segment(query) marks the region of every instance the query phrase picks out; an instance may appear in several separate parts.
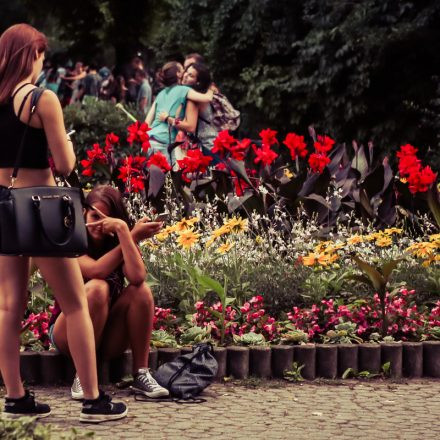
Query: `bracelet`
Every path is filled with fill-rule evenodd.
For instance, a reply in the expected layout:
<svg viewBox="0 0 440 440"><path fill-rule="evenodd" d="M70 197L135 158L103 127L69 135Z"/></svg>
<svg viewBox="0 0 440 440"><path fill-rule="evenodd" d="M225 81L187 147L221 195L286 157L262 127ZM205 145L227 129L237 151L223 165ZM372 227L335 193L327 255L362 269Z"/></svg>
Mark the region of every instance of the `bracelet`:
<svg viewBox="0 0 440 440"><path fill-rule="evenodd" d="M170 116L169 115L165 118L165 122L168 124L169 124L169 120Z"/></svg>

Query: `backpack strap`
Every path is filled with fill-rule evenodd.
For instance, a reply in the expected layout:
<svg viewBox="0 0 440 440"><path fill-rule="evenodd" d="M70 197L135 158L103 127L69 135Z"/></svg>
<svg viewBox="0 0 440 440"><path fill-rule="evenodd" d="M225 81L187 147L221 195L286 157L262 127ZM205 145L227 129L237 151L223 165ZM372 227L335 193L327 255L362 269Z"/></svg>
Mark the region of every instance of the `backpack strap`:
<svg viewBox="0 0 440 440"><path fill-rule="evenodd" d="M19 166L23 153L24 147L24 143L31 119L36 109L38 101L45 89L39 88L35 88L28 92L25 96L19 110L18 118L20 118L25 103L29 95L31 95L30 110L28 120L21 139L20 145L18 149L17 157L11 177L11 182L9 188L12 188L14 184L18 174Z"/></svg>

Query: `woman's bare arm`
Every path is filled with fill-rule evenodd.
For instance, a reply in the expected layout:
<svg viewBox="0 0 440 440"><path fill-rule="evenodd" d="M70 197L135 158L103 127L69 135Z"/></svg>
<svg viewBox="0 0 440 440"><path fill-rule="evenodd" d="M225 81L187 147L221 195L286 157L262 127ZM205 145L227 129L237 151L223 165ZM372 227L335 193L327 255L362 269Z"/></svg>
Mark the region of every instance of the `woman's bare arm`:
<svg viewBox="0 0 440 440"><path fill-rule="evenodd" d="M199 109L197 104L192 101L187 101L185 113L185 117L183 120L179 120L176 124L176 118L169 116L166 112L162 112L159 117L163 121L167 118L168 123L177 127L178 129L194 133L196 129Z"/></svg>
<svg viewBox="0 0 440 440"><path fill-rule="evenodd" d="M67 138L66 133L61 105L57 96L51 90L45 90L42 95L38 103L36 112L42 122L48 143L49 148L53 158L56 170L63 175L69 175L74 168L76 159L72 142Z"/></svg>
<svg viewBox="0 0 440 440"><path fill-rule="evenodd" d="M193 101L203 103L208 103L212 101L213 97L213 91L209 90L205 93L200 93L194 90L195 89L190 89L187 95L187 99Z"/></svg>
<svg viewBox="0 0 440 440"><path fill-rule="evenodd" d="M154 101L150 108L145 120L146 123L150 126L151 126L154 120L156 105L156 101Z"/></svg>

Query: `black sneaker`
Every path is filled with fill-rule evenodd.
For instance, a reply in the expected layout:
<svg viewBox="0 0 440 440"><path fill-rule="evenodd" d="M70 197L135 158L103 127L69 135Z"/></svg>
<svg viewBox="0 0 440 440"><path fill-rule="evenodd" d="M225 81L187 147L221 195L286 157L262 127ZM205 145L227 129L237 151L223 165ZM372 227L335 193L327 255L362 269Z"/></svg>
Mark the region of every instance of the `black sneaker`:
<svg viewBox="0 0 440 440"><path fill-rule="evenodd" d="M39 418L43 418L48 416L52 413L49 405L35 402L34 393L26 389L24 397L18 398L5 398L5 407L2 416L8 418L16 418L24 416L31 416Z"/></svg>
<svg viewBox="0 0 440 440"><path fill-rule="evenodd" d="M98 399L89 400L85 399L83 402L82 409L80 416L80 422L95 423L120 419L126 417L128 410L125 404L121 402L115 403L111 403L111 397L107 395L101 390Z"/></svg>

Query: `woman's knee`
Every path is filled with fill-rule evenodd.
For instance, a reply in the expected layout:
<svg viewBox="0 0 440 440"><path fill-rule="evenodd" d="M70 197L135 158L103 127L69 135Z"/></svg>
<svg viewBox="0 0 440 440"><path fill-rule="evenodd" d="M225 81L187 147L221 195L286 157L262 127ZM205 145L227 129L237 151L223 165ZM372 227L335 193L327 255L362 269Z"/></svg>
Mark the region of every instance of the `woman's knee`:
<svg viewBox="0 0 440 440"><path fill-rule="evenodd" d="M131 284L124 289L123 295L127 301L131 304L136 304L136 306L154 307L154 301L153 296L151 290L145 282L137 286Z"/></svg>
<svg viewBox="0 0 440 440"><path fill-rule="evenodd" d="M97 280L92 280L86 283L85 287L88 304L90 311L97 309L101 309L109 305L109 301L110 295L110 291L108 283L104 280Z"/></svg>

